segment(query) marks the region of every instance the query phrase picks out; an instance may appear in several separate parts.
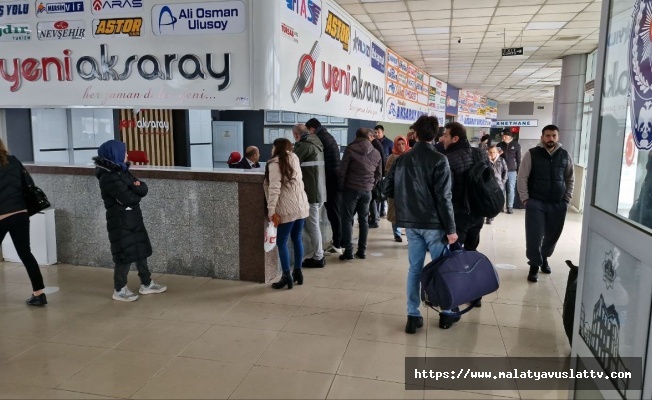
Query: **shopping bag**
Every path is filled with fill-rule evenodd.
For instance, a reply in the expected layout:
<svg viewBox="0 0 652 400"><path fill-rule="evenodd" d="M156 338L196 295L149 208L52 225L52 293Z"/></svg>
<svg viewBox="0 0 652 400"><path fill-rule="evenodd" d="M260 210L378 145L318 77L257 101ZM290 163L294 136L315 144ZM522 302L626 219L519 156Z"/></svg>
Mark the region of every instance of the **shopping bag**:
<svg viewBox="0 0 652 400"><path fill-rule="evenodd" d="M277 229L273 222L268 222L265 232L264 248L266 252L272 251L276 246L277 233Z"/></svg>

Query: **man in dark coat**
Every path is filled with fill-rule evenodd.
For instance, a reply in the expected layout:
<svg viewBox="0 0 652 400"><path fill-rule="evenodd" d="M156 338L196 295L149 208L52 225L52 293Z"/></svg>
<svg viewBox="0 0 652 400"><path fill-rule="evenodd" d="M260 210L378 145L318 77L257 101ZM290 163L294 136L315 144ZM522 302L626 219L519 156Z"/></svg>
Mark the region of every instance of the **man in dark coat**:
<svg viewBox="0 0 652 400"><path fill-rule="evenodd" d="M257 169L261 167L259 162L260 156L260 152L258 148L254 146L250 146L246 149L245 156L239 162L232 166L232 168L241 169Z"/></svg>
<svg viewBox="0 0 652 400"><path fill-rule="evenodd" d="M547 259L552 255L563 230L568 206L572 198L574 187L574 166L570 154L562 148L559 142L559 129L553 125L543 127L541 141L538 146L526 152L521 163L518 178L518 186L519 196L526 210L525 220L526 236L526 254L530 268L527 279L531 282L538 282L539 267L543 273L550 274L551 270Z"/></svg>
<svg viewBox="0 0 652 400"><path fill-rule="evenodd" d="M376 229L374 228L379 228L379 224L381 216L383 216L384 201L378 197L376 187L372 192L372 199L369 206L369 228ZM377 150L381 157L382 173L382 177L386 176L385 175L384 167L386 164L386 155L381 141L376 138L370 129L371 134L369 138L371 141L373 147Z"/></svg>
<svg viewBox="0 0 652 400"><path fill-rule="evenodd" d="M316 118L312 118L306 122L306 126L310 133L316 135L324 146L325 177L326 181L326 201L325 205L329 222L331 226L332 234L332 241L331 246L325 250L325 254L330 255L342 254L341 241L342 232L341 221L341 207L342 195L337 171L340 161L340 148L335 139L321 123Z"/></svg>
<svg viewBox="0 0 652 400"><path fill-rule="evenodd" d="M115 265L114 274L114 300L130 302L137 300L138 296L131 292L127 286L127 279L131 263L136 263L141 283L139 293L144 295L163 292L168 288L155 283L150 277L150 272L147 265L147 258L152 255L152 247L144 223L140 203L141 199L147 195L148 188L145 182L136 179L129 171L129 166L126 162L126 145L122 142L111 140L99 146L97 158L95 156L96 173L106 211L107 228L111 245L111 251Z"/></svg>
<svg viewBox="0 0 652 400"><path fill-rule="evenodd" d="M502 133L502 139L504 140L497 145L501 152L501 156L505 159L508 169L508 176L506 190L507 195L506 200L507 213L512 215L514 202L517 178L517 176L520 166L522 157L520 144L513 139L513 135L509 128L505 128Z"/></svg>
<svg viewBox="0 0 652 400"><path fill-rule="evenodd" d="M369 138L372 130L365 128L360 128L356 133L356 140L348 145L341 163L338 169L338 176L342 186L342 244L345 252L340 256L340 260L350 260L354 259L352 240L353 216L358 213L359 229L358 251L354 254L359 258L365 259L368 231L368 220L369 204L371 200L371 190L380 182L382 175L381 156L372 145Z"/></svg>

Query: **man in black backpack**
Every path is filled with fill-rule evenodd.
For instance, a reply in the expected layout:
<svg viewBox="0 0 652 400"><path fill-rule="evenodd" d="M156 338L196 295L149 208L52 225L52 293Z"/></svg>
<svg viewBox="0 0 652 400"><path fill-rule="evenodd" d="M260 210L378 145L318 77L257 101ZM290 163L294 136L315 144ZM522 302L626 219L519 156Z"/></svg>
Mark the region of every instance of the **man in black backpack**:
<svg viewBox="0 0 652 400"><path fill-rule="evenodd" d="M530 268L527 279L531 282L538 282L539 267L543 273L550 274L552 270L548 264L548 259L552 254L563 229L568 206L572 198L574 186L574 166L570 154L562 148L559 142L559 129L553 125L549 125L543 128L540 145L531 149L524 155L518 177L518 186L519 196L526 209L525 223L526 229L526 254Z"/></svg>
<svg viewBox="0 0 652 400"><path fill-rule="evenodd" d="M452 122L445 125L445 131L442 138L452 175L452 200L455 217L455 222L459 243L463 245L466 250L475 251L479 245L481 229L484 225L484 218L475 210L471 209L467 195L467 175L475 163L472 151L480 151L481 159L489 163L488 155L484 149L472 149L468 140L466 131L464 126L457 122Z"/></svg>

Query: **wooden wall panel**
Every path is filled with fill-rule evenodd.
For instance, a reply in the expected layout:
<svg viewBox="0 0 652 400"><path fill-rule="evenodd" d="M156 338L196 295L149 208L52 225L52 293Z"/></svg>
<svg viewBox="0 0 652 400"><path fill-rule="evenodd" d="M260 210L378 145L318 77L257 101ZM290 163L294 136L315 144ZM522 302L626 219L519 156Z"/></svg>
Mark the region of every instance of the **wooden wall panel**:
<svg viewBox="0 0 652 400"><path fill-rule="evenodd" d="M160 109L152 110L141 110L136 114L133 110L127 109L122 109L120 113L121 140L125 142L128 150L137 150L144 151L147 155L151 165L156 166L174 166L174 135L172 110L164 110ZM168 128L159 128L158 125L152 125L153 122L162 122L167 124Z"/></svg>

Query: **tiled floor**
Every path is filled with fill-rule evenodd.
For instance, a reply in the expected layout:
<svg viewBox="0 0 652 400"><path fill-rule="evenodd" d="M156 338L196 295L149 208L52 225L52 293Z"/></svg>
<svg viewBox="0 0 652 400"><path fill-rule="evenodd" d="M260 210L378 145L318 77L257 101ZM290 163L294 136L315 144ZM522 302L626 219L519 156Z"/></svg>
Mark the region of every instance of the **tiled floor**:
<svg viewBox="0 0 652 400"><path fill-rule="evenodd" d="M581 228L579 215L569 215L563 236L551 261L553 275L542 275L538 285L526 282L527 266L524 259L524 214L518 210L513 216L501 214L493 225L483 228L480 250L498 264L511 264L517 269L499 269L501 288L496 294L486 297L482 307L464 316L462 321L447 331L437 328L437 313L424 311L428 324L416 335L404 334L407 244L395 244L386 221L370 235L369 259L344 264L332 257L324 270L305 270L306 283L291 290L274 291L267 285L167 275L155 277L158 282L169 285L168 293L143 297L132 304L111 301L112 270L62 265L42 268L47 286L61 289L47 296L51 304L41 309L27 308L23 302L31 290L22 265L0 263L0 398L53 398L58 399L133 398L137 399L216 398L250 399L257 398L386 398L433 399L566 397L568 393L521 393L517 391L487 392L448 392L433 390L404 390L404 356L567 356L570 350L561 322L561 310L567 275L566 258L578 262ZM130 286L136 290L138 277L130 275Z"/></svg>

